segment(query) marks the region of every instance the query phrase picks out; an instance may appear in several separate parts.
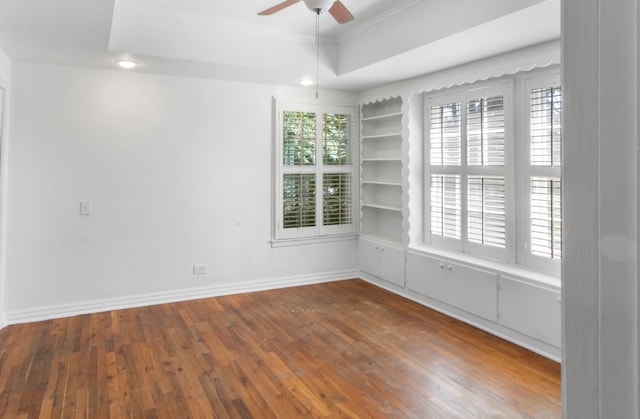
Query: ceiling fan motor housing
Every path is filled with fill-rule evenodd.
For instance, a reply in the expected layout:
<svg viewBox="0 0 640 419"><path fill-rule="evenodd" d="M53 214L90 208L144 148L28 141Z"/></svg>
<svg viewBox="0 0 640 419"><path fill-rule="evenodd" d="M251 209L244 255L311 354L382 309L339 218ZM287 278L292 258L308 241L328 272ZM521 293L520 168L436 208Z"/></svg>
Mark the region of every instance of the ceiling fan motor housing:
<svg viewBox="0 0 640 419"><path fill-rule="evenodd" d="M320 13L327 10L332 6L335 1L336 0L304 0L305 5L312 11L318 13Z"/></svg>

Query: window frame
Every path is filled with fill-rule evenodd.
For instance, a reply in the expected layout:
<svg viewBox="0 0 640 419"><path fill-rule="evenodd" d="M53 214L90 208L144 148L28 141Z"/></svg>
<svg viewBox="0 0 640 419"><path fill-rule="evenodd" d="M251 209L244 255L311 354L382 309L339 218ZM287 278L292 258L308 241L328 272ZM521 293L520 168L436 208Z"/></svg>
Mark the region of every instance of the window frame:
<svg viewBox="0 0 640 419"><path fill-rule="evenodd" d="M425 244L449 250L454 250L479 256L504 261L513 260L515 253L512 246L514 233L514 176L513 141L508 140L514 138L512 96L513 98L513 81L508 79L485 83L479 83L424 95L424 142L423 153L424 169L423 185L424 189L423 234ZM469 176L503 177L505 182L505 247L501 248L469 241L468 224L468 182ZM467 147L468 101L492 96L502 95L504 99L504 134L505 138L504 165L498 166L476 166L468 164ZM461 238L457 239L435 235L431 231L431 183L432 175L460 175L460 201L461 205L460 218ZM460 165L436 166L431 164L431 107L460 102L460 148L461 152Z"/></svg>
<svg viewBox="0 0 640 419"><path fill-rule="evenodd" d="M359 143L358 132L359 121L356 106L346 105L335 105L323 103L311 103L293 100L281 100L274 98L274 149L273 202L272 233L272 246L285 245L289 242L293 244L298 244L302 241L340 240L356 236L359 224L358 219L358 165L359 161L357 152ZM305 165L285 166L283 162L283 115L286 111L315 113L316 117L315 136L315 165ZM284 193L283 183L285 174L313 174L315 178L315 225L309 227L283 228L283 203ZM323 180L325 174L344 174L351 175L351 194L350 198L351 214L351 222L346 224L324 226L324 217ZM323 134L325 114L342 114L351 116L350 133L350 143L348 149L350 153L350 164L327 165L324 161L324 141Z"/></svg>
<svg viewBox="0 0 640 419"><path fill-rule="evenodd" d="M521 246L520 258L521 264L534 269L550 273L559 273L561 268L561 259L554 259L534 254L531 250L531 207L530 203L531 181L533 177L558 178L562 184L562 165L543 166L531 164L531 125L530 121L531 109L531 93L532 89L549 88L561 88L561 78L558 71L544 71L526 75L522 79L523 93L523 109L522 114L524 119L521 128L523 143L521 153L522 170L519 187L522 191L520 198L519 212L527 215L518 221L521 225L519 229L522 238L520 242Z"/></svg>
<svg viewBox="0 0 640 419"><path fill-rule="evenodd" d="M505 101L505 110L512 114L508 121L511 125L512 139L505 142L505 157L512 163L506 163L508 176L505 181L510 183L506 191L511 190L506 209L511 214L507 218L509 233L507 237L507 255L498 259L522 268L554 276L560 276L562 260L536 255L531 252L531 179L535 177L558 178L562 184L562 157L558 166L548 167L531 164L531 97L531 90L539 88L562 88L561 82L560 67L554 67L524 71L510 75L473 83L424 92L422 100L423 135L422 140L422 179L423 183L420 187L423 192L421 221L413 220L422 229L422 243L417 242L412 245L418 247L422 244L436 250L461 252L461 257L465 254L489 260L497 258L491 255L487 256L474 251L472 244L430 235L430 176L432 172L430 157L430 107L439 98L441 103L446 103L475 89L507 82L511 82L510 105ZM466 129L466 103L461 103L461 109L465 108L465 121L460 124ZM461 221L467 223L466 207ZM461 187L467 188L467 181L463 179ZM461 149L466 154L466 144ZM467 195L466 189L462 194Z"/></svg>

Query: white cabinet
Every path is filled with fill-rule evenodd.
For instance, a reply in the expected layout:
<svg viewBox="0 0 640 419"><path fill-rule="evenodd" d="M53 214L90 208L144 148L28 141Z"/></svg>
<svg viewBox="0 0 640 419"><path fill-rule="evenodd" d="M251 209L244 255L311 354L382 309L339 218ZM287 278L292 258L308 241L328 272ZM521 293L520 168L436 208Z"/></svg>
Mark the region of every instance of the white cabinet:
<svg viewBox="0 0 640 419"><path fill-rule="evenodd" d="M407 289L420 294L446 303L454 307L494 322L497 322L497 283L498 277L497 273L465 266L445 260L408 252L406 259L406 267Z"/></svg>
<svg viewBox="0 0 640 419"><path fill-rule="evenodd" d="M556 347L561 347L561 300L559 291L531 284L503 276L500 281L499 300L500 323L504 326Z"/></svg>
<svg viewBox="0 0 640 419"><path fill-rule="evenodd" d="M408 252L406 258L406 276L407 288L412 291L431 298L444 302L446 301L446 266L445 261Z"/></svg>
<svg viewBox="0 0 640 419"><path fill-rule="evenodd" d="M399 97L363 105L362 110L361 185L361 232L373 238L402 243L403 237L403 180L402 171L403 167L402 158L402 101Z"/></svg>
<svg viewBox="0 0 640 419"><path fill-rule="evenodd" d="M359 246L359 264L360 270L397 285L404 286L404 263L405 253L403 249L383 242L374 241L362 239Z"/></svg>
<svg viewBox="0 0 640 419"><path fill-rule="evenodd" d="M447 263L446 269L447 281L447 303L468 312L496 323L497 319L497 287L498 275L494 272L490 272L451 263Z"/></svg>

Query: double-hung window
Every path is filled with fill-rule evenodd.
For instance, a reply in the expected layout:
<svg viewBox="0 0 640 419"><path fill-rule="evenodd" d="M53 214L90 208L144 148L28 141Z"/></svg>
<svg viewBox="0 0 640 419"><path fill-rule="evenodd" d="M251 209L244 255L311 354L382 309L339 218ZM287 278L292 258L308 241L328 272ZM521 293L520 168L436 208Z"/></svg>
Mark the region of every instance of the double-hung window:
<svg viewBox="0 0 640 419"><path fill-rule="evenodd" d="M326 237L356 232L356 196L355 189L357 160L354 149L357 143L355 132L355 107L319 105L287 102L276 102L275 164L276 170L274 240Z"/></svg>
<svg viewBox="0 0 640 419"><path fill-rule="evenodd" d="M528 156L527 161L529 171L527 175L529 202L528 239L526 247L527 265L540 268L548 268L559 264L562 256L562 244L561 240L562 222L561 142L562 138L562 103L561 88L557 74L530 78L525 81L527 125L526 130Z"/></svg>
<svg viewBox="0 0 640 419"><path fill-rule="evenodd" d="M425 243L441 248L456 250L513 263L555 274L559 273L562 250L562 182L561 176L562 150L562 95L558 71L554 69L524 73L509 78L450 89L425 95L424 170L425 176L424 211Z"/></svg>
<svg viewBox="0 0 640 419"><path fill-rule="evenodd" d="M508 209L511 204L510 154L511 134L509 102L512 83L505 82L438 96L428 96L425 103L426 115L426 180L425 184L426 218L426 242L439 246L503 260L508 257L507 246L510 240L512 222Z"/></svg>

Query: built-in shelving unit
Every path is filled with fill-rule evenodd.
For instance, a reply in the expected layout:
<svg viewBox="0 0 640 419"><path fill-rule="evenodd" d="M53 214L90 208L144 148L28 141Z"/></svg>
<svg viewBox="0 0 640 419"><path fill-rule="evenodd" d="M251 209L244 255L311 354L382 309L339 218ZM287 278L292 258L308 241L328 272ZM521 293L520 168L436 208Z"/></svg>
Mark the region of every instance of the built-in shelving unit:
<svg viewBox="0 0 640 419"><path fill-rule="evenodd" d="M361 233L373 239L402 244L403 238L403 216L402 137L402 101L400 97L369 103L362 106L361 187Z"/></svg>

